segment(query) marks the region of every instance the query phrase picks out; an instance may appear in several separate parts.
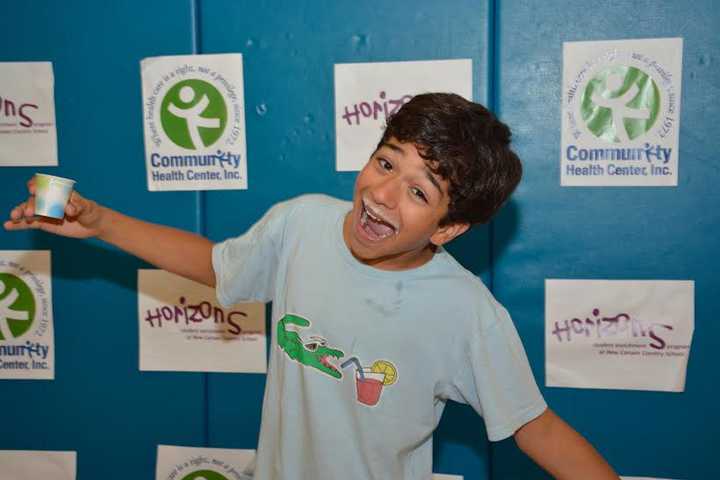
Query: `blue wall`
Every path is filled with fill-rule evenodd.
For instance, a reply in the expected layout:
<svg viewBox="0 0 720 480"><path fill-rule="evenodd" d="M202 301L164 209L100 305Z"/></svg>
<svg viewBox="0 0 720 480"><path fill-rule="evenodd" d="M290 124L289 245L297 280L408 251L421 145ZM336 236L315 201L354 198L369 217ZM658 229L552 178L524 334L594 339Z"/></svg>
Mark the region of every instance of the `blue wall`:
<svg viewBox="0 0 720 480"><path fill-rule="evenodd" d="M605 6L586 0L571 2L420 0L412 2L291 1L167 0L108 2L5 1L0 32L0 61L53 61L60 167L45 170L77 179L81 193L131 215L205 234L215 241L242 232L273 203L305 192L322 192L349 199L356 174L334 172L333 63L425 59L472 58L475 99L492 107L511 127L527 174L514 200L491 226L477 229L450 246L461 262L482 276L513 315L540 385L544 378L543 282L545 278L683 279L696 280L696 331L684 394L542 388L551 406L587 436L621 473L683 479L713 478L718 469L710 454L720 422L713 400L720 392L712 374L711 340L720 334L712 313L720 308L717 284L711 280L719 231L716 222L718 168L710 154L718 119L718 10L710 0L693 3L619 0ZM55 381L0 381L0 401L16 415L2 417L0 449L77 450L79 480L153 477L156 444L242 448L255 448L265 377L258 375L138 372L136 270L147 265L96 241L79 242L31 232L0 234L0 249L51 249L56 351ZM560 188L559 179L561 53L562 41L684 36L684 54L679 181L678 188ZM249 191L151 193L146 190L139 61L152 55L240 52L244 58ZM436 434L435 471L465 475L465 479L538 479L546 476L519 453L511 440L488 445L481 420L466 406L450 405ZM7 210L24 197L24 183L36 168L1 168L0 204Z"/></svg>
<svg viewBox="0 0 720 480"><path fill-rule="evenodd" d="M494 242L510 242L493 260L494 292L512 313L537 377L542 382L544 378L544 278L601 279L695 280L695 333L688 367L686 389L683 393L545 388L544 393L549 404L591 441L622 474L687 480L720 478L720 468L714 460L714 439L720 431L720 415L713 405L720 391L714 369L713 339L720 335L720 323L715 321L720 292L714 274L719 264L714 253L720 239L716 209L720 204L718 165L712 155L720 113L714 100L720 92L720 38L717 34L720 16L717 2L704 1L692 3L661 1L616 1L608 7L599 2L502 1L498 10L498 114L514 128L517 152L524 161L526 176L515 197L515 206L496 220ZM600 40L683 36L684 42L678 188L568 188L559 186L560 122L563 41ZM508 441L492 446L494 479L543 478L542 474L521 457Z"/></svg>

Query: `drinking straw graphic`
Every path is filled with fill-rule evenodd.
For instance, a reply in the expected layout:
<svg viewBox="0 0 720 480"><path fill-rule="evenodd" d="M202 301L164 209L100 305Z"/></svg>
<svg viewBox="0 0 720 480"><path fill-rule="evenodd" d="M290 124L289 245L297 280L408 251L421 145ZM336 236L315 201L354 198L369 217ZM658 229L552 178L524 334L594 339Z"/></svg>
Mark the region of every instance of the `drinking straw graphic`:
<svg viewBox="0 0 720 480"><path fill-rule="evenodd" d="M355 365L359 376L361 380L364 380L364 376L363 372L362 367L357 357L352 357L347 360L341 364L341 368L343 369L350 365Z"/></svg>

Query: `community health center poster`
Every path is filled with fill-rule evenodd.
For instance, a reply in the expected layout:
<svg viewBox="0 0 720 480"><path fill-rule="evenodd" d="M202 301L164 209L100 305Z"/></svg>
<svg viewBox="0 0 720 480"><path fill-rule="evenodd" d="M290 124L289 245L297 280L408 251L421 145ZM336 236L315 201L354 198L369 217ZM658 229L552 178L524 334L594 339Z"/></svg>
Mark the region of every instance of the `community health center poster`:
<svg viewBox="0 0 720 480"><path fill-rule="evenodd" d="M54 379L54 343L50 259L50 251L0 251L0 379L37 379L49 380Z"/></svg>
<svg viewBox="0 0 720 480"><path fill-rule="evenodd" d="M563 76L561 154L561 186L677 186L679 162L678 148L682 70L682 54L683 42L681 38L625 40L592 42L568 42L563 45Z"/></svg>
<svg viewBox="0 0 720 480"><path fill-rule="evenodd" d="M242 55L237 54L153 57L141 61L144 126L148 189L152 191L241 189L247 189L246 141Z"/></svg>
<svg viewBox="0 0 720 480"><path fill-rule="evenodd" d="M245 473L255 457L255 450L245 449L228 449L158 445L157 454L155 480L242 480L248 477Z"/></svg>

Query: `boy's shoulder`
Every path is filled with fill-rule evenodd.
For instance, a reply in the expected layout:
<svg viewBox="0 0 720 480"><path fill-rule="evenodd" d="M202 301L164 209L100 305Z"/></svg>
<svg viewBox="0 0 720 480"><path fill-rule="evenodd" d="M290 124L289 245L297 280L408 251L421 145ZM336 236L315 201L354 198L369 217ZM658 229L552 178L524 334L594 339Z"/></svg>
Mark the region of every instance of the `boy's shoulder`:
<svg viewBox="0 0 720 480"><path fill-rule="evenodd" d="M260 223L278 231L293 232L297 235L303 232L311 232L333 223L351 208L351 203L325 194L304 194L275 203L266 213Z"/></svg>
<svg viewBox="0 0 720 480"><path fill-rule="evenodd" d="M305 217L305 221L310 220L314 214L318 217L328 215L334 212L342 212L347 210L352 206L350 202L324 194L304 194L279 203L275 205L274 209L278 209L283 211L290 217L301 216Z"/></svg>
<svg viewBox="0 0 720 480"><path fill-rule="evenodd" d="M316 193L309 194L303 194L287 201L301 208L335 209L343 207L350 204L350 202L329 195Z"/></svg>
<svg viewBox="0 0 720 480"><path fill-rule="evenodd" d="M480 277L460 264L449 252L445 251L443 255L443 261L448 269L452 273L444 279L449 282L445 287L446 294L456 306L466 309L466 313L470 313L469 317L476 319L481 323L477 326L482 330L491 326L497 322L509 320L509 316L507 310L496 298Z"/></svg>
<svg viewBox="0 0 720 480"><path fill-rule="evenodd" d="M462 294L467 295L479 295L485 298L493 298L492 294L480 277L465 267L449 252L443 248L441 255L442 263L444 264L446 271L451 272L450 277L457 282L457 287L464 289Z"/></svg>

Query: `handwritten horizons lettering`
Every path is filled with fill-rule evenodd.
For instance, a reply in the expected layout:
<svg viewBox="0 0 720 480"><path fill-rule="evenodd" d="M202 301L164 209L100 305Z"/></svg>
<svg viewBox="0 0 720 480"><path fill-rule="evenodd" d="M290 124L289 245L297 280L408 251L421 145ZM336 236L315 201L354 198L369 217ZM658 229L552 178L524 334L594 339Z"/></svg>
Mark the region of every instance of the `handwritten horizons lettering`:
<svg viewBox="0 0 720 480"><path fill-rule="evenodd" d="M29 111L26 109L31 108L36 110L39 108L38 105L30 103L23 103L16 107L16 102L4 97L0 96L0 122L4 119L13 119L18 116L22 119L19 123L20 126L28 128L32 127L34 124L33 120L29 115Z"/></svg>
<svg viewBox="0 0 720 480"><path fill-rule="evenodd" d="M233 335L248 334L258 334L263 332L257 331L244 330L239 323L248 316L246 312L238 311L231 311L227 312L221 308L214 305L208 301L204 301L197 304L188 304L185 297L180 297L178 301L179 305L167 305L146 310L144 321L148 322L152 328L162 328L165 323L177 324L182 322L186 325L197 324L207 321L212 320L213 324L228 324L227 332Z"/></svg>
<svg viewBox="0 0 720 480"><path fill-rule="evenodd" d="M413 95L404 95L396 99L387 98L385 90L379 93L379 99L357 103L350 106L344 106L344 113L341 117L350 125L359 125L361 122L361 118L366 118L376 120L379 118L386 120L392 115L397 112L402 105L410 101Z"/></svg>
<svg viewBox="0 0 720 480"><path fill-rule="evenodd" d="M563 342L563 338L570 343L573 338L573 333L579 336L603 338L627 336L631 338L648 337L652 340L649 346L657 350L664 350L667 344L665 340L658 335L657 329L662 328L672 331L673 326L659 323L648 323L632 317L626 313L620 313L611 317L600 316L600 310L596 307L592 312L593 318L580 319L575 317L570 320L556 321L552 332L559 342Z"/></svg>

